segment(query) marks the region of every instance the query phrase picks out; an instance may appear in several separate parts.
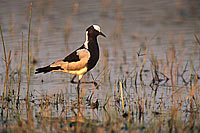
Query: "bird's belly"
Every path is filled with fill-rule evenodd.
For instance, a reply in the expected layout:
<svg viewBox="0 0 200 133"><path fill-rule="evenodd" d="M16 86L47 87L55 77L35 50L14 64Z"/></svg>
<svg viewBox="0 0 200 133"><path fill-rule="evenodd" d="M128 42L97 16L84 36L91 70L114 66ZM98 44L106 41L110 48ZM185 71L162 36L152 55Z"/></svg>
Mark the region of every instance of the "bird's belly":
<svg viewBox="0 0 200 133"><path fill-rule="evenodd" d="M63 72L64 72L76 75L82 75L87 72L87 67L85 67L79 70L72 70L74 71L70 70L63 70Z"/></svg>

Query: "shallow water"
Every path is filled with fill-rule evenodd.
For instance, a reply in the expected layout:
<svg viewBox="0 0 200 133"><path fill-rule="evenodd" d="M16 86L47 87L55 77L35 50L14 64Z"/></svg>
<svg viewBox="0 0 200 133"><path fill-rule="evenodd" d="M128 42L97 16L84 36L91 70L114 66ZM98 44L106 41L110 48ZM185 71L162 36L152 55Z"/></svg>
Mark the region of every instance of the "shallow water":
<svg viewBox="0 0 200 133"><path fill-rule="evenodd" d="M166 84L159 86L155 102L157 108L161 96L166 100L166 108L172 106L171 100L167 100L171 95L172 86L170 76L170 71L167 62L173 60L169 57L173 54L173 46L175 50L175 62L178 66L180 75L188 61L187 71L184 75L187 81L194 68L199 74L200 61L199 47L195 40L194 34L199 35L200 23L200 8L199 10L200 2L196 1L196 4L192 5L192 2L184 0L182 1L166 0L168 1L144 0L138 1L134 0L120 1L99 0L87 2L83 1L73 2L75 1L64 1L60 2L48 0L42 1L33 1L33 7L31 29L31 50L33 57L37 62L34 66L36 68L47 65L59 59L62 59L67 54L79 47L85 40L85 29L92 24L99 24L102 31L106 34L107 38L99 37L98 40L101 52L101 57L96 67L90 72L84 76L83 80L92 80L91 73L95 79L97 76L97 82L101 82L98 90L96 90L93 99L99 99L100 105L105 101L106 97L110 96L114 105L114 99L113 95L117 93L118 87L116 88L115 84L124 79L128 74L126 90L128 94L124 93L126 98L130 94L131 103L135 101L134 94L135 94L134 77L135 65L137 64L136 71L139 72L141 68L144 56L140 56L137 63L137 53L141 50L141 54L145 54L145 49L149 40L149 47L144 68L143 76L144 86L142 87L138 76L138 90L151 101L153 93L149 85L152 81L152 55L159 61L159 70L167 76L169 80ZM11 50L12 54L12 58L11 71L15 72L19 64L21 43L21 32L24 33L24 58L22 74L22 86L21 97L24 98L26 93L26 71L27 49L28 16L29 12L29 2L25 1L5 1L1 1L0 8L0 23L2 27L7 50ZM70 84L71 75L58 72L36 75L32 72L30 88L31 94L36 98L46 95L51 96L63 92L67 98L65 99L70 105L70 101L76 99L76 85ZM182 98L188 95L188 86L185 86L179 75L174 85L183 88ZM3 59L3 50L0 46L0 54L1 58L0 71L1 75L5 75L5 67ZM92 85L81 85L83 92L85 92L84 99L89 95L92 89ZM14 88L17 88L17 73L12 81ZM3 79L0 83L3 84Z"/></svg>

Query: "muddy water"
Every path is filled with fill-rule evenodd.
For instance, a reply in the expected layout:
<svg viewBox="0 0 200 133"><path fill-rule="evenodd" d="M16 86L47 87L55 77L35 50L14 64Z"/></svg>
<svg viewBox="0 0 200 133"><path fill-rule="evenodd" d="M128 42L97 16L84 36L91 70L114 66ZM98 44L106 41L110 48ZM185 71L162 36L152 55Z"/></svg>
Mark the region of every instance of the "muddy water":
<svg viewBox="0 0 200 133"><path fill-rule="evenodd" d="M31 29L31 52L36 63L32 66L35 68L47 65L59 59L63 58L69 53L79 47L85 40L85 29L92 24L99 24L102 31L106 34L107 38L98 37L101 52L101 56L97 65L90 73L86 74L83 80L92 80L91 73L95 79L97 76L97 82L101 82L99 88L94 95L94 99L100 99L100 104L108 96L112 96L113 101L113 95L118 90L114 85L120 80L122 80L129 75L127 81L127 90L131 95L134 100L135 87L131 84L134 82L135 75L134 74L136 65L136 71L139 72L142 65L146 46L149 41L149 47L144 68L143 78L147 96L150 100L152 96L152 90L148 85L152 82L151 63L153 55L158 61L160 66L159 70L170 78L170 74L169 69L165 68L166 62L172 60L170 56L174 46L176 61L181 73L188 61L187 73L184 75L188 81L193 64L196 72L199 73L199 62L200 58L198 45L195 40L194 34L199 35L200 23L200 15L199 2L194 3L184 0L180 1L170 0L165 1L147 0L142 0L138 1L134 0L120 1L108 0L96 0L87 2L83 1L63 1L61 2L48 0L42 1L33 1L33 7ZM28 1L18 1L14 0L10 1L2 0L0 6L0 23L2 27L7 50L11 50L12 54L12 58L11 71L16 72L16 69L19 65L19 59L21 50L21 32L24 32L24 59L22 71L22 86L21 97L25 97L26 87L26 72L27 50L27 42L29 3ZM76 99L76 85L69 84L72 75L58 72L36 75L32 71L30 90L34 97L40 97L44 95L52 96L55 94L63 92L66 96L66 100L69 101ZM171 80L159 88L156 101L159 101L159 97L164 94L164 99L171 95ZM0 72L2 79L5 74L5 67L3 59L3 50L1 45L0 50L1 61L0 68ZM81 85L85 98L89 95L92 89L92 85ZM17 73L11 82L16 89L17 84ZM184 84L179 76L176 82L176 86L181 86ZM137 62L137 54L140 50L142 55ZM183 96L188 95L185 90ZM141 84L138 77L138 85ZM167 106L171 106L170 102ZM3 79L0 83L3 84Z"/></svg>

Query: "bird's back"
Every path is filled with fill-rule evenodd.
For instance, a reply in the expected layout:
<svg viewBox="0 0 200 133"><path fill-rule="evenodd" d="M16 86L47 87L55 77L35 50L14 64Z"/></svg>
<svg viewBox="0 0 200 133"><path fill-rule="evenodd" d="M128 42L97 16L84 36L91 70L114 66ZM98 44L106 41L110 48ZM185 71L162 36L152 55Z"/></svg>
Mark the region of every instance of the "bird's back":
<svg viewBox="0 0 200 133"><path fill-rule="evenodd" d="M75 62L80 60L78 55L77 54L77 50L82 49L84 49L84 46L83 45L70 54L63 59L64 62Z"/></svg>

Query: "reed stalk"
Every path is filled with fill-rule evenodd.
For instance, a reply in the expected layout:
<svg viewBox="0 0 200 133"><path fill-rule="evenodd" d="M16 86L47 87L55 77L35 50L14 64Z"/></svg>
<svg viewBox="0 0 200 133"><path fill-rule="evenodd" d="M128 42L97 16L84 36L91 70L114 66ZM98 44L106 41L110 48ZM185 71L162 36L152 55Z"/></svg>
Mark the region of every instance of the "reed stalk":
<svg viewBox="0 0 200 133"><path fill-rule="evenodd" d="M6 75L4 85L3 92L2 96L3 94L3 98L4 98L7 85L8 76L7 72L8 74L8 65L7 60L6 49L4 41L4 39L1 26L0 24L0 28L2 43L3 48L4 52L3 50L4 54L4 59L6 66Z"/></svg>
<svg viewBox="0 0 200 133"><path fill-rule="evenodd" d="M18 89L17 100L17 104L19 104L19 97L20 93L21 81L21 72L22 68L23 54L23 31L22 34L22 36L21 40L22 38L21 48L21 52L20 63L20 67L18 71L18 80L19 78L18 85Z"/></svg>
<svg viewBox="0 0 200 133"><path fill-rule="evenodd" d="M148 52L150 41L149 39L147 42L147 43L145 51L145 54L143 60L142 66L140 70L140 75L139 73L141 85L143 86L144 84L142 76L143 70L146 63L146 57ZM143 88L143 87L142 86L142 88Z"/></svg>
<svg viewBox="0 0 200 133"><path fill-rule="evenodd" d="M124 107L123 94L122 82L120 80L120 84L121 96L122 107L122 111L124 112Z"/></svg>
<svg viewBox="0 0 200 133"><path fill-rule="evenodd" d="M27 87L26 100L28 100L29 91L30 79L31 72L30 67L30 36L31 32L30 34L31 30L31 25L32 11L32 1L30 4L30 10L29 21L28 36L28 53L27 68L27 75L28 73L27 82Z"/></svg>
<svg viewBox="0 0 200 133"><path fill-rule="evenodd" d="M3 36L1 25L0 26L0 30L1 34L2 44L4 52L4 58L7 66L7 60L6 49Z"/></svg>

